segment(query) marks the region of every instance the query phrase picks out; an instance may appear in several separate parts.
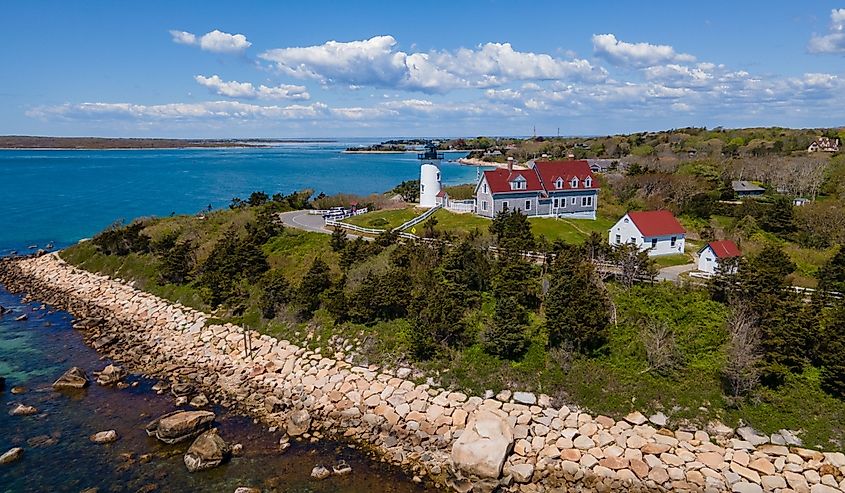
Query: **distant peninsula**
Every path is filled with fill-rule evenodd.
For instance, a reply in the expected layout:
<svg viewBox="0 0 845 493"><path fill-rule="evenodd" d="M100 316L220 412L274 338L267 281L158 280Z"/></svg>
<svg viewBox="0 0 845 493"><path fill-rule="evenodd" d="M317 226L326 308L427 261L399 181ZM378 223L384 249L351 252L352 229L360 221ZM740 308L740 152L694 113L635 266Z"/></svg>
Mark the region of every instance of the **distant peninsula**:
<svg viewBox="0 0 845 493"><path fill-rule="evenodd" d="M334 140L294 139L176 139L152 138L111 138L89 137L60 137L38 136L0 136L0 149L146 149L208 148L237 147L271 147L278 144L289 143L330 143Z"/></svg>

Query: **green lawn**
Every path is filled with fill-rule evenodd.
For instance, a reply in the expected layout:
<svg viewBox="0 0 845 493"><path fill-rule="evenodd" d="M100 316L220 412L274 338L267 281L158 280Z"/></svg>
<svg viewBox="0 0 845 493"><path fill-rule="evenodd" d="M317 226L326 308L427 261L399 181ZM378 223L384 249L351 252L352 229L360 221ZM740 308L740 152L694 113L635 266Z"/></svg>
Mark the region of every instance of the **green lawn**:
<svg viewBox="0 0 845 493"><path fill-rule="evenodd" d="M358 226L377 229L393 229L414 218L425 212L425 209L409 206L409 207L397 209L386 209L374 211L345 219L344 222Z"/></svg>
<svg viewBox="0 0 845 493"><path fill-rule="evenodd" d="M688 264L693 262L693 260L689 255L685 254L676 254L674 255L668 255L652 257L658 267L661 268L682 265Z"/></svg>
<svg viewBox="0 0 845 493"><path fill-rule="evenodd" d="M578 244L583 243L586 238L593 232L598 233L604 241L606 239L608 230L614 225L617 219L599 216L596 220L582 219L531 218L529 220L531 223L535 236L545 236L549 241L562 240L568 243Z"/></svg>

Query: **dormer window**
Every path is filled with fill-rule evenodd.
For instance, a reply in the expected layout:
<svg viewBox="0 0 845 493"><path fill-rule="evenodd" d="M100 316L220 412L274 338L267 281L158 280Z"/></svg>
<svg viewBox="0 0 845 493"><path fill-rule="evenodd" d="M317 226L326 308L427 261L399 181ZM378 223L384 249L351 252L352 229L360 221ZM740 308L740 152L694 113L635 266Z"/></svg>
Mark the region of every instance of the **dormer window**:
<svg viewBox="0 0 845 493"><path fill-rule="evenodd" d="M592 185L592 179L591 177L587 177L584 182L584 186L589 189Z"/></svg>
<svg viewBox="0 0 845 493"><path fill-rule="evenodd" d="M555 182L555 188L558 189L562 189L563 187L563 179L559 177L558 177L556 181Z"/></svg>
<svg viewBox="0 0 845 493"><path fill-rule="evenodd" d="M570 184L571 188L578 188L578 179L577 177L573 177L570 181Z"/></svg>
<svg viewBox="0 0 845 493"><path fill-rule="evenodd" d="M515 178L510 182L511 190L525 190L527 187L527 182L524 177L520 175Z"/></svg>

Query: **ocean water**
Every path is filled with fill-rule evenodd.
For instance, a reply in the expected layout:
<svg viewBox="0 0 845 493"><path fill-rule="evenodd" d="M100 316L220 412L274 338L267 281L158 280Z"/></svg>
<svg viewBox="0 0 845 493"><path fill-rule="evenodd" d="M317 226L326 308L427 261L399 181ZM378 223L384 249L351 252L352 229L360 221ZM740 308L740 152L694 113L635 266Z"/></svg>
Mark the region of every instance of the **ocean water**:
<svg viewBox="0 0 845 493"><path fill-rule="evenodd" d="M329 194L343 192L361 194L384 192L402 181L420 177L416 154L342 154L342 150L351 145L367 145L370 141L331 143L299 143L260 148L130 150L0 150L0 256L12 249L24 253L29 245L43 246L52 241L57 248L94 234L118 219L130 220L140 216L194 213L210 205L215 208L226 207L233 196L243 197L256 190L285 193L308 188ZM444 184L474 183L477 169L448 161L463 157L466 153L447 153L442 168Z"/></svg>

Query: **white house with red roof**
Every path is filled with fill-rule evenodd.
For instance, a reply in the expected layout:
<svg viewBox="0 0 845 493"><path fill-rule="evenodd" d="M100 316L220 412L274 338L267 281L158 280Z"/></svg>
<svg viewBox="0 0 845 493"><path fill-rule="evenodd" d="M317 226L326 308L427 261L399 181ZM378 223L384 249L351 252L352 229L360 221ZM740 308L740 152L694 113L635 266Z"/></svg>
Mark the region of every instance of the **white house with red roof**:
<svg viewBox="0 0 845 493"><path fill-rule="evenodd" d="M528 169L499 168L483 172L475 190L476 198L476 211L478 215L491 218L504 209L517 210L528 216L565 217L595 219L599 186L586 160L578 161L539 161L532 163Z"/></svg>
<svg viewBox="0 0 845 493"><path fill-rule="evenodd" d="M732 240L722 240L710 242L699 251L698 270L710 274L715 274L718 270L721 263L727 259L740 257L742 254L737 245Z"/></svg>
<svg viewBox="0 0 845 493"><path fill-rule="evenodd" d="M647 251L649 256L680 254L684 252L686 231L671 212L667 210L657 210L655 211L631 211L624 215L609 231L609 244L614 245L619 245L627 243L634 243L641 251Z"/></svg>

